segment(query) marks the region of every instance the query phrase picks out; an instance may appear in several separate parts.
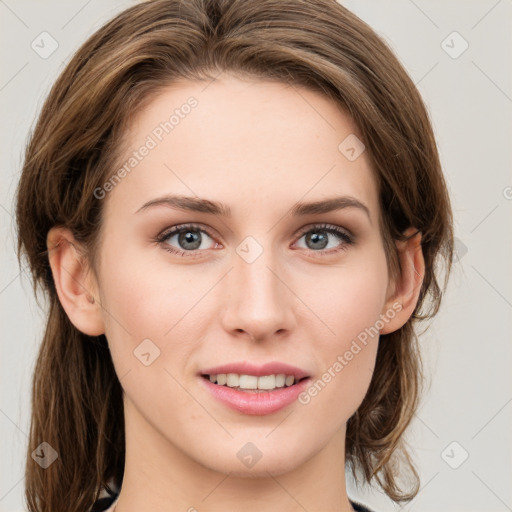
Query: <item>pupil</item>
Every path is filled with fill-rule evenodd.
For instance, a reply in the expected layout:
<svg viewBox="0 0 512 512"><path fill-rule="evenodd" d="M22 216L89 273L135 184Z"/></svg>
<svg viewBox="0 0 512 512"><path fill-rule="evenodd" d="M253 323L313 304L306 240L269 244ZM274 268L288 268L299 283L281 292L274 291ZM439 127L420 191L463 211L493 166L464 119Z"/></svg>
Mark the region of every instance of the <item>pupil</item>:
<svg viewBox="0 0 512 512"><path fill-rule="evenodd" d="M185 249L196 249L200 246L201 242L199 234L189 230L181 232L179 238L179 242L181 246ZM189 243L192 246L188 246Z"/></svg>
<svg viewBox="0 0 512 512"><path fill-rule="evenodd" d="M324 234L318 235L319 232L314 232L311 234L307 235L306 240L307 242L311 242L314 244L318 244L320 241L319 245L313 245L313 248L318 248L322 249L326 247L327 243L327 237L324 232Z"/></svg>

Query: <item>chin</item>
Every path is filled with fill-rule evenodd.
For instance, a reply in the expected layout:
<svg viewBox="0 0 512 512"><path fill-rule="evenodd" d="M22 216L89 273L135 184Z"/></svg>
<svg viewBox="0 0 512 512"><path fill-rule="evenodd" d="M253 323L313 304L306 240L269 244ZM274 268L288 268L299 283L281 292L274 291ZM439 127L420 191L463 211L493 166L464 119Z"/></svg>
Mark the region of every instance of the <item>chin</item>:
<svg viewBox="0 0 512 512"><path fill-rule="evenodd" d="M244 478L254 478L263 477L268 478L269 474L277 476L292 471L305 462L315 454L312 446L311 453L306 453L303 444L300 451L292 444L282 442L274 444L261 440L252 442L247 440L239 446L240 443L236 442L236 448L226 447L219 453L212 453L209 461L204 458L206 450L202 452L202 459L196 460L202 465L216 472ZM228 455L231 451L232 456Z"/></svg>

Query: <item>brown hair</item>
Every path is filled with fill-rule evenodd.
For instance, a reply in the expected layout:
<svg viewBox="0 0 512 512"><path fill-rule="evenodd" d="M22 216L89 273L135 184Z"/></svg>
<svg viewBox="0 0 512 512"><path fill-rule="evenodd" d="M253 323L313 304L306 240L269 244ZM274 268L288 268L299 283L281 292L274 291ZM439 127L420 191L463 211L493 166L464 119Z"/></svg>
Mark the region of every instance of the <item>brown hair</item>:
<svg viewBox="0 0 512 512"><path fill-rule="evenodd" d="M421 231L425 273L417 306L408 322L396 332L381 336L374 375L364 401L347 425L346 461L369 482L376 480L393 501L411 499L418 491L418 476L403 444L403 433L416 410L421 382L421 366L413 323L436 315L442 295L436 266L440 259L446 266L444 288L450 271L453 247L452 213L429 116L416 88L386 43L363 21L333 0L151 0L126 9L91 36L75 54L50 91L27 147L17 195L18 256L27 255L36 293L39 284L49 301L48 319L33 378L31 424L26 467L26 498L30 512L80 511L89 509L109 480L122 485L125 449L122 389L115 372L105 336L90 337L75 329L59 302L49 265L46 238L52 226L68 226L94 262L103 204L93 193L114 170L122 138L132 116L158 92L178 79L210 80L223 71L306 87L325 94L352 115L370 158L380 194L381 229L391 274L400 273L394 240L402 240L404 231L411 226ZM58 452L59 458L45 470L29 456L43 440ZM405 490L399 482L397 462L399 458L413 478L411 487Z"/></svg>

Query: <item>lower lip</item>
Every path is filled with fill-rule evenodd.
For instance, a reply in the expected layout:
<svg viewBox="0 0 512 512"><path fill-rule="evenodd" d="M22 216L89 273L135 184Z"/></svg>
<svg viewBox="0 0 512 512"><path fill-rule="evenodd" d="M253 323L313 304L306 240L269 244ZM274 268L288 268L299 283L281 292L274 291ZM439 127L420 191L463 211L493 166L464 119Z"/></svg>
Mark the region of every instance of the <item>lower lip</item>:
<svg viewBox="0 0 512 512"><path fill-rule="evenodd" d="M230 387L218 385L213 383L208 379L200 377L209 392L220 401L232 409L245 414L252 415L264 415L276 412L284 408L294 402L298 396L307 386L310 380L309 377L291 386L263 392L240 391Z"/></svg>

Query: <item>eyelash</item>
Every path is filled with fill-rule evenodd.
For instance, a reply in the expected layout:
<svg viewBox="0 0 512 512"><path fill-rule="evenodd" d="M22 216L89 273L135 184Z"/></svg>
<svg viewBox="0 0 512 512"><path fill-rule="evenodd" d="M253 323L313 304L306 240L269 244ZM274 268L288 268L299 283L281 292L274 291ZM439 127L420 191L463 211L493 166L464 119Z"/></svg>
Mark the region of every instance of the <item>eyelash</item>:
<svg viewBox="0 0 512 512"><path fill-rule="evenodd" d="M193 223L174 226L171 230L167 229L160 233L153 241L158 244L162 245L163 249L171 253L179 256L192 258L199 257L204 250L197 250L187 251L174 248L165 242L172 236L186 230L195 230L203 232L213 239L215 238L210 232L199 225ZM321 257L330 255L347 250L348 246L353 245L355 241L354 237L347 232L334 225L328 224L316 224L300 232L297 241L307 233L317 231L324 231L334 235L344 242L339 248L319 251L309 250L317 256Z"/></svg>

